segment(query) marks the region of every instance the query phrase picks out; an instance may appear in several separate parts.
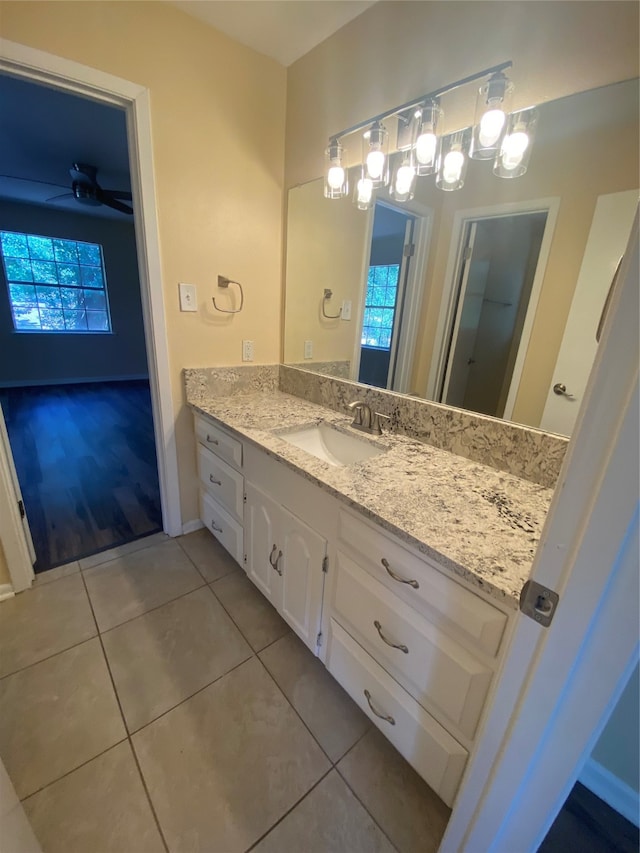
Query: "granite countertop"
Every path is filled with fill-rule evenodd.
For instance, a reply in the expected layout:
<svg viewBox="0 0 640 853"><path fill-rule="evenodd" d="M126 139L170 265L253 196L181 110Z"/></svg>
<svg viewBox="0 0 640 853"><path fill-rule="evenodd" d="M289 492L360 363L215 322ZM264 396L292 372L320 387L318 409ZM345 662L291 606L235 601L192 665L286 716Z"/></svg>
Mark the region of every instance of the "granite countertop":
<svg viewBox="0 0 640 853"><path fill-rule="evenodd" d="M465 580L513 608L517 607L520 590L527 579L553 492L549 489L403 436L388 434L376 438L350 429L351 418L279 391L226 397L210 396L205 390L188 393L187 402L195 410L210 417L280 461ZM343 467L333 466L281 439L283 432L322 421L385 448L385 452L370 459Z"/></svg>

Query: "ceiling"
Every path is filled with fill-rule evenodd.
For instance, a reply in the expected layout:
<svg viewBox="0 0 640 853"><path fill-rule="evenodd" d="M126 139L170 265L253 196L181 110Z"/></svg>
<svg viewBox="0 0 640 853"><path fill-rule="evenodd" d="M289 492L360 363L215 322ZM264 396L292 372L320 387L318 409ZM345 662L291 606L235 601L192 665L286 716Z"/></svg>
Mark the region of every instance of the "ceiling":
<svg viewBox="0 0 640 853"><path fill-rule="evenodd" d="M212 26L245 45L274 59L284 66L290 65L374 4L375 0L172 0L172 4L192 16Z"/></svg>

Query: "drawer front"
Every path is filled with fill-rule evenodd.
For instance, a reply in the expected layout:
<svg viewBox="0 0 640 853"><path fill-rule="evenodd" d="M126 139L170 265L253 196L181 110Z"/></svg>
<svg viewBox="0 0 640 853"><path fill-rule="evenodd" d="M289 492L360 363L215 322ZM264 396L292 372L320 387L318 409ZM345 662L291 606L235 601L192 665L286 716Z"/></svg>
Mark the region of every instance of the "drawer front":
<svg viewBox="0 0 640 853"><path fill-rule="evenodd" d="M351 552L359 564L390 589L413 607L422 610L432 622L452 625L473 650L478 648L492 657L497 654L506 626L507 618L505 614L439 571L426 560L414 555L386 534L346 512L340 511L339 534L340 548Z"/></svg>
<svg viewBox="0 0 640 853"><path fill-rule="evenodd" d="M206 527L241 566L243 566L243 527L219 504L206 492L200 489L200 517Z"/></svg>
<svg viewBox="0 0 640 853"><path fill-rule="evenodd" d="M460 783L468 755L467 751L390 677L335 621L331 619L331 633L327 661L329 671L398 750L447 805L451 806Z"/></svg>
<svg viewBox="0 0 640 853"><path fill-rule="evenodd" d="M242 468L242 443L208 420L201 416L195 415L195 430L197 439L200 443L225 460L238 468Z"/></svg>
<svg viewBox="0 0 640 853"><path fill-rule="evenodd" d="M342 553L338 552L337 576L334 591L334 615L378 662L398 680L425 707L435 707L468 738L473 738L492 678L492 670L480 662L462 646L419 614Z"/></svg>
<svg viewBox="0 0 640 853"><path fill-rule="evenodd" d="M197 454L198 460L198 472L203 487L234 516L241 522L243 517L244 479L241 474L201 445L199 445Z"/></svg>

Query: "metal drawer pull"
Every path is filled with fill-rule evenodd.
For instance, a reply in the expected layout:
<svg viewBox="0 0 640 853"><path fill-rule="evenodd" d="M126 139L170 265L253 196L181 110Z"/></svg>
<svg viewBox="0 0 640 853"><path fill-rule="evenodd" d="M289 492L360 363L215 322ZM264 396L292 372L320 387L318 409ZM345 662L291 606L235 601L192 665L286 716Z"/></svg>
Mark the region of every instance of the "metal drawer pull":
<svg viewBox="0 0 640 853"><path fill-rule="evenodd" d="M208 434L207 433L206 440L207 442L215 445L219 445L219 441L217 439L213 438Z"/></svg>
<svg viewBox="0 0 640 853"><path fill-rule="evenodd" d="M209 479L211 483L216 485L218 486L222 486L221 481L217 480L210 474Z"/></svg>
<svg viewBox="0 0 640 853"><path fill-rule="evenodd" d="M395 725L395 719L390 715L383 714L376 710L372 702L371 695L369 691L365 688L364 693L370 708L374 715L383 720L391 724L391 725Z"/></svg>
<svg viewBox="0 0 640 853"><path fill-rule="evenodd" d="M213 520L211 523L211 527L213 530L214 531L218 533L223 533L223 529L219 527L218 528Z"/></svg>
<svg viewBox="0 0 640 853"><path fill-rule="evenodd" d="M408 655L409 651L407 645L394 643L387 639L384 634L380 622L376 619L373 624L377 630L380 637L387 645L391 647L399 650Z"/></svg>
<svg viewBox="0 0 640 853"><path fill-rule="evenodd" d="M273 556L277 549L277 546L274 544L271 552L269 556L269 561L273 569L282 577L282 571L278 565L279 561L282 556L282 552L283 551L279 550L274 562Z"/></svg>
<svg viewBox="0 0 640 853"><path fill-rule="evenodd" d="M381 563L387 572L395 581L406 584L410 585L412 588L417 589L419 588L419 584L417 580L413 579L407 579L397 574L391 569L388 561L384 558L382 558Z"/></svg>

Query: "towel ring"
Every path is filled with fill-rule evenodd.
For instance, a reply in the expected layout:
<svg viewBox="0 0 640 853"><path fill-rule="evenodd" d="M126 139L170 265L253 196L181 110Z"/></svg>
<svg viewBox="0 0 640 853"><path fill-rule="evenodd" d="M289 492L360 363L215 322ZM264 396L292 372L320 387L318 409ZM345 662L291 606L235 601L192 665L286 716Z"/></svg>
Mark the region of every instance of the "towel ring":
<svg viewBox="0 0 640 853"><path fill-rule="evenodd" d="M322 302L322 316L327 319L339 319L342 314L342 308L340 308L337 314L333 315L327 314L325 308L327 301L331 299L333 294L331 289L325 287Z"/></svg>
<svg viewBox="0 0 640 853"><path fill-rule="evenodd" d="M238 308L234 310L224 309L218 307L216 303L215 297L212 297L214 308L221 313L235 314L241 312L243 307L244 297L242 285L238 282L227 278L218 274L218 288L228 288L230 284L235 284L239 288L240 296L240 304Z"/></svg>

